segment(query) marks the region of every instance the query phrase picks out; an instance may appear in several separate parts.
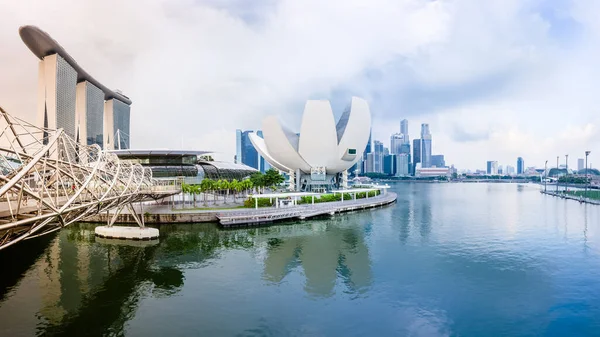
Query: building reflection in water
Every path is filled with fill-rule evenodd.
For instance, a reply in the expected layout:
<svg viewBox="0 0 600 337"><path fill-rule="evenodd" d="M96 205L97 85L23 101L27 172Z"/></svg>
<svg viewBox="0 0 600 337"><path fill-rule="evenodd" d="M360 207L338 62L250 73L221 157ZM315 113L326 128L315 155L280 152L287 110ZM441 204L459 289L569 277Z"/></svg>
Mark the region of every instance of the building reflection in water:
<svg viewBox="0 0 600 337"><path fill-rule="evenodd" d="M305 224L280 227L281 231L277 233L270 231L264 238L267 243L267 253L264 262L264 278L271 282L279 283L291 272L299 266L303 269L306 281L305 291L313 295L322 296L330 296L334 294L335 285L338 278L344 283L350 293L361 293L367 290L371 283L371 269L368 248L364 240L365 235L363 227L352 223L352 216L339 216L334 219L324 222L320 222L318 228L314 228ZM264 239L257 236L257 240Z"/></svg>
<svg viewBox="0 0 600 337"><path fill-rule="evenodd" d="M122 335L125 323L135 312L139 300L145 289L149 289L153 295L170 295L178 291L183 285L183 273L175 267L157 267L155 263L158 246L144 247L94 243L93 226L73 225L63 231L50 243L29 272L36 276L37 282L27 282L16 296L23 296L39 293L40 301L37 314L38 322L36 329L37 335L66 336L75 336L89 334ZM1 311L4 319L10 319L11 313ZM25 288L31 284L38 289ZM27 245L23 244L21 248L27 249Z"/></svg>
<svg viewBox="0 0 600 337"><path fill-rule="evenodd" d="M84 334L123 335L125 323L133 317L141 299L150 296L158 297L174 295L184 286L183 269L200 268L230 249L242 249L259 256L264 252L263 278L269 282L277 283L283 281L292 272L302 268L305 281L305 292L318 296L333 296L337 285L343 285L343 292L359 295L367 291L372 281L370 257L365 240L367 228L358 222L353 215L344 215L328 220L251 229L224 231L213 225L192 225L162 226L160 243L147 246L125 245L121 242L111 243L94 237L93 225L78 224L68 227L46 242L35 257L27 265L29 270L16 270L14 280L0 290L0 294L8 294L0 309L1 319L16 322L6 328L26 335L75 336ZM35 317L36 322L20 322L19 317ZM31 299L29 307L17 302L26 297ZM29 242L18 248L28 250ZM0 335L5 331L0 325Z"/></svg>

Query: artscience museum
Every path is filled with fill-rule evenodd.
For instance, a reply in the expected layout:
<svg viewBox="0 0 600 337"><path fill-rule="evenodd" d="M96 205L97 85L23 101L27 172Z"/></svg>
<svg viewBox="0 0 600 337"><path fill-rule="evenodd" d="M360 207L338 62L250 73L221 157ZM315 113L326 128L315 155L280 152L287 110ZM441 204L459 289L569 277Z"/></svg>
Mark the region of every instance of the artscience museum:
<svg viewBox="0 0 600 337"><path fill-rule="evenodd" d="M265 158L272 166L289 175L290 179L289 189L299 191L328 191L335 187L347 187L347 170L360 161L369 139L371 124L371 116L367 102L363 98L353 97L350 105L336 123L329 100L310 100L306 102L299 134L281 125L276 116L270 116L264 119L262 125L263 139L255 134L250 134L250 139L259 154Z"/></svg>

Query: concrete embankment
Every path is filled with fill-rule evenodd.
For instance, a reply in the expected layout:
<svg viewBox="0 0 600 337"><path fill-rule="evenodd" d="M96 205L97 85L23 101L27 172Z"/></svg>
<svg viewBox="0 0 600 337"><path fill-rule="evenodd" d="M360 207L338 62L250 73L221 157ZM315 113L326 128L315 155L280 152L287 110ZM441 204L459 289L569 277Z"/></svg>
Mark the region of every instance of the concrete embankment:
<svg viewBox="0 0 600 337"><path fill-rule="evenodd" d="M323 214L332 214L378 207L395 202L397 197L395 193L389 192L387 194L369 198L336 202L330 202L311 205L304 205L292 207L276 208L261 208L257 209L249 208L196 210L173 209L169 206L163 205L158 206L145 205L143 210L144 222L148 224L175 223L190 223L219 222L226 227L245 224L264 223L293 218L304 219ZM111 213L102 213L85 218L87 222L106 223L115 215ZM127 224L136 224L135 218L130 214L124 212L117 217L116 223Z"/></svg>
<svg viewBox="0 0 600 337"><path fill-rule="evenodd" d="M596 205L600 205L600 201L592 199L579 197L580 196L575 196L562 193L558 193L549 191L545 191L541 190L540 193L549 195L565 199L568 199L578 201L583 203L587 203Z"/></svg>
<svg viewBox="0 0 600 337"><path fill-rule="evenodd" d="M149 224L156 223L156 224L165 223L191 223L214 222L218 222L217 214L220 212L216 210L197 212L192 211L188 212L182 210L174 211L170 213L154 213L150 210L144 214L144 221ZM90 222L107 223L108 219L112 218L113 214L102 213L86 218L85 221ZM134 217L130 214L120 214L115 223L132 224L136 224Z"/></svg>

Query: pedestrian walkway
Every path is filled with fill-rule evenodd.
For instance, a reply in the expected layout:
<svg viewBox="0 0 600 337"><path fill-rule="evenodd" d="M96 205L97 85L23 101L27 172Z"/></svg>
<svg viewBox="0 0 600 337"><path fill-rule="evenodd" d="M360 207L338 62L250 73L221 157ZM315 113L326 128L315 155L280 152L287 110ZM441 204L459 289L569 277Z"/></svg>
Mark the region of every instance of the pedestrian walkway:
<svg viewBox="0 0 600 337"><path fill-rule="evenodd" d="M391 192L373 197L361 199L294 206L278 208L269 208L249 209L219 212L217 217L221 225L225 227L229 227L255 225L290 219L305 219L321 215L332 215L338 213L377 207L389 204L395 202L397 198L396 194Z"/></svg>

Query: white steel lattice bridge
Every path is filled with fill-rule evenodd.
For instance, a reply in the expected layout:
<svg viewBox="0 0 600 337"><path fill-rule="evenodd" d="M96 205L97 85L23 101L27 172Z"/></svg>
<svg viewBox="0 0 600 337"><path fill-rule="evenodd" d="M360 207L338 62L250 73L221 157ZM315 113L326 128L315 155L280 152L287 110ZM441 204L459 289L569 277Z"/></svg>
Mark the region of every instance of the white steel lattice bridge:
<svg viewBox="0 0 600 337"><path fill-rule="evenodd" d="M150 169L131 163L120 161L115 154L103 150L96 144L89 146L80 144L61 129L57 130L42 129L13 116L0 107L0 250L24 240L50 233L95 214L115 210L107 225L112 226L121 210L127 207L140 226L144 226L143 215L137 214L132 203L150 200L157 200L180 192L180 188L174 180L168 181L153 179Z"/></svg>

